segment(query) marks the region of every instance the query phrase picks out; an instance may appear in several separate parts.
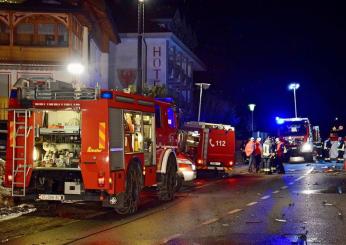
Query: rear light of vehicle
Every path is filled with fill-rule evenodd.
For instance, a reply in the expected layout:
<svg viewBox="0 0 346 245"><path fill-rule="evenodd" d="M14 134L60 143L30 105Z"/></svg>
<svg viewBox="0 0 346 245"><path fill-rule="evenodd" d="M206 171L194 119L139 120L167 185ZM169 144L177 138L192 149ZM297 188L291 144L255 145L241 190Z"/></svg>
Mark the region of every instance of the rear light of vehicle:
<svg viewBox="0 0 346 245"><path fill-rule="evenodd" d="M100 187L104 187L105 185L105 179L104 172L99 172L98 181L98 186Z"/></svg>
<svg viewBox="0 0 346 245"><path fill-rule="evenodd" d="M198 159L197 163L200 164L204 163L203 162L203 160L202 159Z"/></svg>
<svg viewBox="0 0 346 245"><path fill-rule="evenodd" d="M233 161L229 161L229 166L233 166L234 162L233 164Z"/></svg>
<svg viewBox="0 0 346 245"><path fill-rule="evenodd" d="M11 182L13 181L13 176L12 175L8 175L8 181Z"/></svg>

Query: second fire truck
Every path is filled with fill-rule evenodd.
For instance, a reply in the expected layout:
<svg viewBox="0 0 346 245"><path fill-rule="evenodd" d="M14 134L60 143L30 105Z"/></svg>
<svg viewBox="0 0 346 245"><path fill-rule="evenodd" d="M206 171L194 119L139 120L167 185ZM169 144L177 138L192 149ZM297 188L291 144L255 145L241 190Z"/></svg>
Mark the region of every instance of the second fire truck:
<svg viewBox="0 0 346 245"><path fill-rule="evenodd" d="M224 171L232 170L235 160L235 129L229 125L218 124L202 122L187 122L185 125L186 135L184 151L195 163L199 171L203 170Z"/></svg>
<svg viewBox="0 0 346 245"><path fill-rule="evenodd" d="M11 94L8 117L8 123L9 133L5 171L4 186L12 188L12 196L24 199L34 199L52 201L100 201L105 206L113 207L120 214L134 213L138 208L140 201L140 193L143 187L157 185L159 190L159 198L163 200L173 200L176 182L177 164L175 149L177 142L177 121L174 107L169 103L158 101L148 97L133 95L117 91L101 91L93 89L74 90L69 84L57 81L37 81L25 79L18 83Z"/></svg>

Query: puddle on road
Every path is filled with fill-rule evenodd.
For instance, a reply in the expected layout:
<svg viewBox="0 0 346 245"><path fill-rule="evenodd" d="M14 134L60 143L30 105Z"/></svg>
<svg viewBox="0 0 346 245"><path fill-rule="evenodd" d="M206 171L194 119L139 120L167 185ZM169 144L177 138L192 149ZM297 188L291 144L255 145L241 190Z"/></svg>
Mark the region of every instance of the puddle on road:
<svg viewBox="0 0 346 245"><path fill-rule="evenodd" d="M311 189L301 190L293 191L293 193L300 194L310 195L311 194L346 194L346 187L340 186L333 186L326 189Z"/></svg>

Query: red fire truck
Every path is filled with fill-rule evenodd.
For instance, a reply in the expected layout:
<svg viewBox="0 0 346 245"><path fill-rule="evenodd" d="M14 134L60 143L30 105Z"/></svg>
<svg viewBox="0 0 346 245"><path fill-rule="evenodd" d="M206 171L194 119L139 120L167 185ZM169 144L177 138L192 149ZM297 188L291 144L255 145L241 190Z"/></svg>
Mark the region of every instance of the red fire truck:
<svg viewBox="0 0 346 245"><path fill-rule="evenodd" d="M278 125L278 136L283 138L286 142L287 152L289 161L293 162L297 161L301 161L312 162L313 158L316 153L316 148L315 146L321 142L319 134L319 130L318 126L312 127L312 126L308 118L281 118L277 117L276 121Z"/></svg>
<svg viewBox="0 0 346 245"><path fill-rule="evenodd" d="M53 201L71 201L75 200L90 201L101 201L104 206L114 207L115 211L121 214L133 213L137 210L140 200L140 193L143 187L157 185L159 190L159 198L163 200L171 200L174 196L176 182L177 164L175 149L177 141L177 121L174 107L169 103L158 101L148 97L124 93L119 91L92 89L83 89L75 90L66 83L55 81L36 82L28 79L20 84L11 92L8 120L9 135L8 140L4 182L5 186L12 188L12 196L22 199L33 199Z"/></svg>
<svg viewBox="0 0 346 245"><path fill-rule="evenodd" d="M185 152L196 164L198 170L207 170L226 171L231 170L235 162L235 129L229 125L217 124L202 122L187 122L185 125L186 132L185 147Z"/></svg>

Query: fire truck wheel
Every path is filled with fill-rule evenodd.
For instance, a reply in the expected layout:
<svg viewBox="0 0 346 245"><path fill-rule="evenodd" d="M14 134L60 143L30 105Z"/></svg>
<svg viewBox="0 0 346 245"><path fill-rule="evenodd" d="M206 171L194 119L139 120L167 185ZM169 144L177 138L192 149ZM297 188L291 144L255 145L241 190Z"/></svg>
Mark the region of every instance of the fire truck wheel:
<svg viewBox="0 0 346 245"><path fill-rule="evenodd" d="M131 214L136 212L138 208L140 200L140 194L142 187L143 182L143 178L141 169L140 164L138 161L132 161L129 166L126 178L126 191L123 199L119 206L115 208L115 211L120 214L124 215L125 214Z"/></svg>
<svg viewBox="0 0 346 245"><path fill-rule="evenodd" d="M170 154L169 158L168 159L166 173L161 175L161 181L159 185L159 199L165 201L169 201L173 199L176 188L177 168L176 158L175 158L174 154Z"/></svg>

